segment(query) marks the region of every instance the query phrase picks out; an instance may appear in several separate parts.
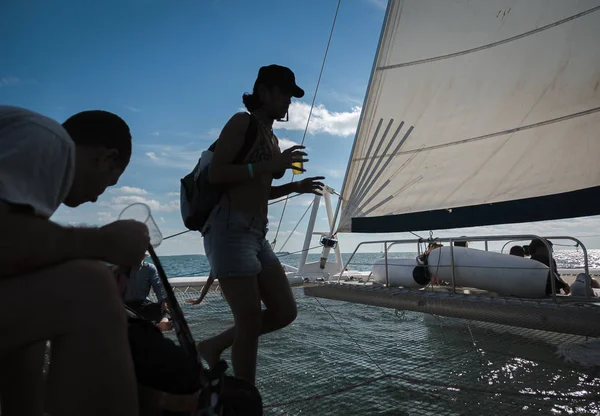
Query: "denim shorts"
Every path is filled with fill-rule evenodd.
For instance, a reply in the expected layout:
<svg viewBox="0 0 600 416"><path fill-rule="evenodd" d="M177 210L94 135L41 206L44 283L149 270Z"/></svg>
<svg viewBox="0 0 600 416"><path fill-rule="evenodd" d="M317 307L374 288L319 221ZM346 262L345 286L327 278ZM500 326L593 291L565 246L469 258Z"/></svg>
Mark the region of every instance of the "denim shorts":
<svg viewBox="0 0 600 416"><path fill-rule="evenodd" d="M203 228L203 239L205 252L215 278L220 279L228 277L257 275L267 266L280 263L266 238L267 230L267 221L242 212L232 210L228 207L217 205L212 211Z"/></svg>

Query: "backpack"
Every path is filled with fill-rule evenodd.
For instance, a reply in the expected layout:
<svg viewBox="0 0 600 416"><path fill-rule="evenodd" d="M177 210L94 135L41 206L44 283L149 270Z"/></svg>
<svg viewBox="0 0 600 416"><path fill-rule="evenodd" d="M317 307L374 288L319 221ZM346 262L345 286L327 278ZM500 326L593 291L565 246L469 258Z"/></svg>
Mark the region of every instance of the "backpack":
<svg viewBox="0 0 600 416"><path fill-rule="evenodd" d="M217 144L217 139L208 149L203 152L197 164L190 173L181 179L180 190L180 209L184 225L190 230L197 231L201 231L206 221L212 210L219 202L225 187L220 184L213 184L208 181L208 173L214 151ZM257 137L258 128L254 116L249 114L250 122L246 131L244 144L242 148L236 156L233 162L235 164L241 164L245 159L254 145Z"/></svg>

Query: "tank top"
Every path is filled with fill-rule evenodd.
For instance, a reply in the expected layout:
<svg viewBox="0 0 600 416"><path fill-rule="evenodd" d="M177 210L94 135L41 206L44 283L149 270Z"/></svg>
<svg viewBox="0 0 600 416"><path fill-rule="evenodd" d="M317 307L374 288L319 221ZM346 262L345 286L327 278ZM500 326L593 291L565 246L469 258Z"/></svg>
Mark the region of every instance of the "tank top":
<svg viewBox="0 0 600 416"><path fill-rule="evenodd" d="M247 160L248 163L255 163L272 159L272 146L277 146L277 140L275 136L260 120L257 119L258 131L259 136L257 142L253 150L251 151Z"/></svg>

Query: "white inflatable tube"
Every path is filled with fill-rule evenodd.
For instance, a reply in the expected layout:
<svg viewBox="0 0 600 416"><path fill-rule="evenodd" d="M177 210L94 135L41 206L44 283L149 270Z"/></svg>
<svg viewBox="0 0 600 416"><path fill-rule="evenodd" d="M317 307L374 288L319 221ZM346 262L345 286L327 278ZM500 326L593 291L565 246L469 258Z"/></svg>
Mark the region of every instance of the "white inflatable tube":
<svg viewBox="0 0 600 416"><path fill-rule="evenodd" d="M430 279L426 274L426 266L419 265L415 259L388 258L387 264L388 266L388 272L389 286L392 287L420 288L424 287L429 283ZM382 284L386 284L386 265L385 258L377 260L372 267L372 276L374 281Z"/></svg>
<svg viewBox="0 0 600 416"><path fill-rule="evenodd" d="M541 298L546 296L545 292L549 269L546 265L537 261L516 256L462 247L453 247L454 256L455 282L457 286L476 288L493 292L502 295L514 296L528 298ZM434 250L430 253L427 260L429 271L439 279L451 282L452 274L450 247L443 247Z"/></svg>

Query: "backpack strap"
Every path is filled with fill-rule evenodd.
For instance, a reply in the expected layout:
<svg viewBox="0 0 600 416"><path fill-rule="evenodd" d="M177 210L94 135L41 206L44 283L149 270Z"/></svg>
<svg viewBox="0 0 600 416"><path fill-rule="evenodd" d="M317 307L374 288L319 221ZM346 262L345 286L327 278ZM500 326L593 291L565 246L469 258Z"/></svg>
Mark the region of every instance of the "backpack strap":
<svg viewBox="0 0 600 416"><path fill-rule="evenodd" d="M252 114L248 114L250 119L249 120L249 124L245 134L245 139L244 144L234 159L233 164L242 164L254 146L255 143L258 136L258 126L255 118ZM209 151L214 152L216 148L218 139L208 148Z"/></svg>
<svg viewBox="0 0 600 416"><path fill-rule="evenodd" d="M245 140L244 145L237 155L233 162L235 164L242 164L246 159L253 148L255 143L258 136L258 128L255 117L251 114L249 114L250 119L248 127L245 134Z"/></svg>

